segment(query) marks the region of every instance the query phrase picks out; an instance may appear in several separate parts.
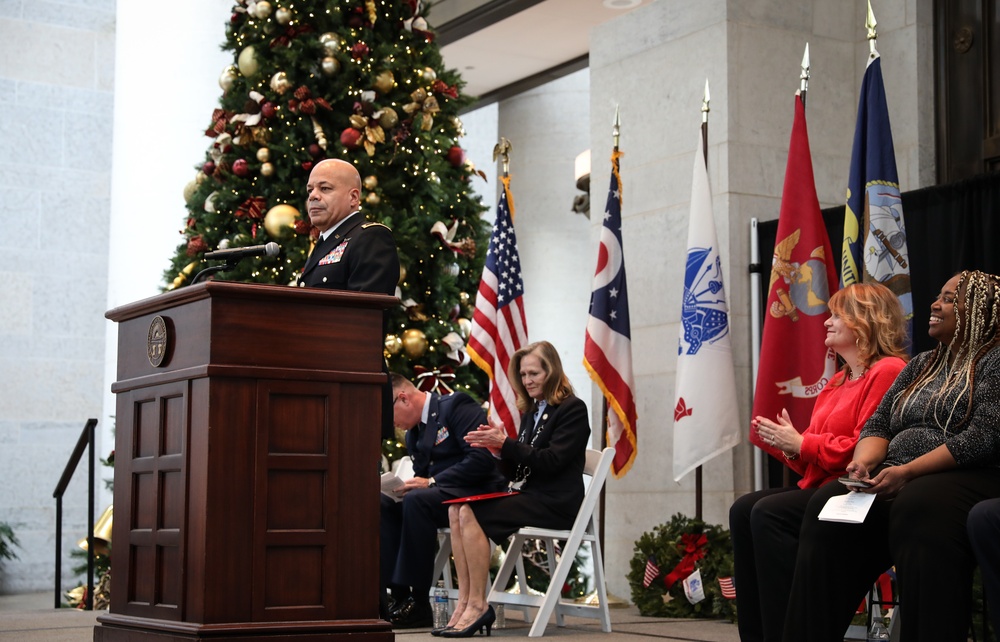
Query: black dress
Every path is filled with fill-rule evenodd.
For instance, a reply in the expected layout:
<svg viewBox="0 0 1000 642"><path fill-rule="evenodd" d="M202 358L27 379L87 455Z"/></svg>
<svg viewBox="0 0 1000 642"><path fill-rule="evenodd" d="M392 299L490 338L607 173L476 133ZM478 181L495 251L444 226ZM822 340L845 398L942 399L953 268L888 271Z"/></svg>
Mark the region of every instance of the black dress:
<svg viewBox="0 0 1000 642"><path fill-rule="evenodd" d="M521 527L528 526L566 530L572 526L584 496L583 474L590 434L588 413L585 402L571 395L560 404L546 406L536 428L533 413L529 412L522 417L518 439L507 439L503 446L498 466L508 480L515 481L524 480L520 494L471 503L470 507L487 536L494 542L503 542Z"/></svg>

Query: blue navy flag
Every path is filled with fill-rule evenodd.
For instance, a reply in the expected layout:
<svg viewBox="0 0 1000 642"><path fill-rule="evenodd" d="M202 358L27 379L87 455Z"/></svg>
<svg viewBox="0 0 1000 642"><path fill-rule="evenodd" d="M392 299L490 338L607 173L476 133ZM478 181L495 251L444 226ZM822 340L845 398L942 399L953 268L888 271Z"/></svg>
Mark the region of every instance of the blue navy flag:
<svg viewBox="0 0 1000 642"><path fill-rule="evenodd" d="M601 232L597 264L594 277L588 322L586 331L583 362L592 379L601 389L609 408L608 416L607 443L616 450L612 465L612 473L617 477L623 476L633 464L636 454L636 411L632 365L629 312L621 229L622 225L621 212L622 186L619 170L620 151L615 150L612 155L612 177Z"/></svg>
<svg viewBox="0 0 1000 642"><path fill-rule="evenodd" d="M842 252L841 285L865 281L877 281L889 287L899 298L907 318L911 318L913 311L906 235L889 118L879 55L875 51L870 57L861 88L846 203Z"/></svg>

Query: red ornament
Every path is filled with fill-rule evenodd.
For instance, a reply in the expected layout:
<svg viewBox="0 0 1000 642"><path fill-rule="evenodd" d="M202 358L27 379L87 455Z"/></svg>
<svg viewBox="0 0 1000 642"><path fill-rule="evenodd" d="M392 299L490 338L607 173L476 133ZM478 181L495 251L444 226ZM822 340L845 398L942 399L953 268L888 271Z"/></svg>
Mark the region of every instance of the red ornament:
<svg viewBox="0 0 1000 642"><path fill-rule="evenodd" d="M307 172L311 171L313 165L312 161L306 161L301 163L301 166L303 170Z"/></svg>
<svg viewBox="0 0 1000 642"><path fill-rule="evenodd" d="M261 107L261 114L266 118L270 119L275 115L276 111L276 107L274 103L270 102L265 102Z"/></svg>
<svg viewBox="0 0 1000 642"><path fill-rule="evenodd" d="M187 257L193 257L202 252L205 252L208 248L207 244L200 235L190 238L186 250Z"/></svg>
<svg viewBox="0 0 1000 642"><path fill-rule="evenodd" d="M363 42L358 42L352 46L351 50L351 54L354 59L360 60L368 55L370 50L367 44Z"/></svg>
<svg viewBox="0 0 1000 642"><path fill-rule="evenodd" d="M465 152L460 146L452 146L447 153L447 159L452 166L457 167L461 167L465 161Z"/></svg>
<svg viewBox="0 0 1000 642"><path fill-rule="evenodd" d="M212 161L208 161L203 164L202 169L203 173L209 176L213 175L216 169L216 164Z"/></svg>
<svg viewBox="0 0 1000 642"><path fill-rule="evenodd" d="M233 173L240 177L245 177L249 175L250 171L249 165L246 160L241 158L234 161L232 165L232 169Z"/></svg>
<svg viewBox="0 0 1000 642"><path fill-rule="evenodd" d="M317 144L311 144L308 148L308 153L315 159L321 158L324 154L324 150Z"/></svg>
<svg viewBox="0 0 1000 642"><path fill-rule="evenodd" d="M362 132L356 129L349 127L342 131L340 138L341 143L348 149L354 149L359 143L362 137Z"/></svg>

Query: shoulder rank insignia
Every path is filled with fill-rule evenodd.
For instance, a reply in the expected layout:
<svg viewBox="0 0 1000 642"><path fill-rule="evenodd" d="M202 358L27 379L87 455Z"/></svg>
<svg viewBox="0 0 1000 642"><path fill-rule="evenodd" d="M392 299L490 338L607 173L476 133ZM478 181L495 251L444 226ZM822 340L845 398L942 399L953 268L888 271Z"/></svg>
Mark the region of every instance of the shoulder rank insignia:
<svg viewBox="0 0 1000 642"><path fill-rule="evenodd" d="M382 223L376 222L368 222L361 225L362 229L366 229L370 227L377 226L382 227L390 231L392 229Z"/></svg>

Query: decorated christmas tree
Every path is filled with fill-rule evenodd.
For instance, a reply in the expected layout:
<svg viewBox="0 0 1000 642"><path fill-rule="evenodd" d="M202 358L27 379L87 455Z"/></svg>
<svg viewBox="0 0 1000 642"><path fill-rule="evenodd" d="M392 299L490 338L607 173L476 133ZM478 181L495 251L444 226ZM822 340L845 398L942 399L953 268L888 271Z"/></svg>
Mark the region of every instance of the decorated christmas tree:
<svg viewBox="0 0 1000 642"><path fill-rule="evenodd" d="M367 218L392 228L402 262L398 293L403 305L392 311L384 348L392 370L411 376L425 390L463 389L483 398L482 372L469 367L465 347L490 226L480 218L485 208L469 186L477 173L467 161L457 139L464 133L457 113L472 101L461 93L462 82L456 71L446 70L419 0L238 0L226 29L225 50L232 52L233 64L222 71L220 104L206 120L207 153L183 193L188 213L181 232L183 238L165 274L166 290L188 286L202 269L219 263L203 257L210 250L278 243L278 256L246 259L211 278L283 285L293 283L319 233L303 214L306 182L312 166L324 158L339 158L355 164L363 180L362 209Z"/></svg>

